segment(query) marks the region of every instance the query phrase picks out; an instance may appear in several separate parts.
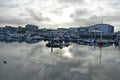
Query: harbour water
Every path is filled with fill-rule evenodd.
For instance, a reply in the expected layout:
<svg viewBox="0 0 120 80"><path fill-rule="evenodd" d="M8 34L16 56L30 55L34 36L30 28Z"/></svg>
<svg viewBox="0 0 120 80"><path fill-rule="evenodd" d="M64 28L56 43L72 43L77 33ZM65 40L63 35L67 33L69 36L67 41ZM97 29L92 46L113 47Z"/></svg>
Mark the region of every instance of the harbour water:
<svg viewBox="0 0 120 80"><path fill-rule="evenodd" d="M46 42L41 42L33 44L23 43L14 42L12 43L7 43L1 42L0 45L0 80L119 80L120 78L119 73L120 75L120 49L118 48L114 48L114 46L111 46L102 48L101 55L100 54L100 50L98 47L94 48L93 46L81 45L73 44L68 47L63 48L61 49L57 48L53 49L53 52L51 52L51 49L45 46Z"/></svg>

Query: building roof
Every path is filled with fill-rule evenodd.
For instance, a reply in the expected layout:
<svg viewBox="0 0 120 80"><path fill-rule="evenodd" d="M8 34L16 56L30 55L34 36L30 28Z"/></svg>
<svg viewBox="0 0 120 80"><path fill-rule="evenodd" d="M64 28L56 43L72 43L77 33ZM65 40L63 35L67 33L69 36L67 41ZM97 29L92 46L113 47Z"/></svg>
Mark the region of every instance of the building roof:
<svg viewBox="0 0 120 80"><path fill-rule="evenodd" d="M96 24L89 27L91 27L99 25L108 25L108 27L109 27L113 26L109 24L100 23L102 24Z"/></svg>

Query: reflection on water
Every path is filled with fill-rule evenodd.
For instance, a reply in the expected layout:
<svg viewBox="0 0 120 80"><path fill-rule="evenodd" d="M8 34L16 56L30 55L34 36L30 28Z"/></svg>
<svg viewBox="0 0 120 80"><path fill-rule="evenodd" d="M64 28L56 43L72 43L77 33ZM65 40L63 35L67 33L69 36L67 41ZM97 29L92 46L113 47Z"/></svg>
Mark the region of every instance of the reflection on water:
<svg viewBox="0 0 120 80"><path fill-rule="evenodd" d="M56 47L52 53L51 50L52 49L45 47L45 42L42 42L34 44L20 43L15 42L13 43L0 43L0 80L119 80L120 78L119 73L120 75L120 53L118 48L114 49L114 47L112 46L102 48L101 59L101 64L99 64L100 60L100 50L99 48L95 48L91 46L87 46L72 44L71 46L61 49L57 48ZM6 65L5 63L4 65L4 61L7 61Z"/></svg>

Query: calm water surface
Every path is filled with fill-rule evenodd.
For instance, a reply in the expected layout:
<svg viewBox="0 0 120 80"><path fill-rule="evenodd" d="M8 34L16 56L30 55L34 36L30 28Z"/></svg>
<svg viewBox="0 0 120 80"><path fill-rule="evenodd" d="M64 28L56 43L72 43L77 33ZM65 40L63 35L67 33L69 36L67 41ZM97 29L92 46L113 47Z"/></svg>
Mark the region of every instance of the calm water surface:
<svg viewBox="0 0 120 80"><path fill-rule="evenodd" d="M66 48L60 49L53 49L53 52L51 52L51 49L46 47L45 46L45 42L41 42L33 44L21 43L13 42L15 43L0 43L0 80L120 80L120 52L118 48L114 48L113 46L103 48L101 54L101 62L100 59L100 50L99 48L95 48L91 46L85 46L74 44ZM7 61L6 65L5 63L4 65L4 61Z"/></svg>

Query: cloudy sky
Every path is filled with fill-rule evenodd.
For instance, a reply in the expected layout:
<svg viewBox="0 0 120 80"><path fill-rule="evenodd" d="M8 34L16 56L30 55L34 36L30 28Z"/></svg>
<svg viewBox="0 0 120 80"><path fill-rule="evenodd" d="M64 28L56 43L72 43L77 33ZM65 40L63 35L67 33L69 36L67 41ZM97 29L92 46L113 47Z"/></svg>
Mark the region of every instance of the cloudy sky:
<svg viewBox="0 0 120 80"><path fill-rule="evenodd" d="M64 27L77 26L81 26L94 25L94 24L103 22L109 24L116 26L117 29L119 29L120 23L120 2L119 0L0 0L0 26L9 25L17 26L19 25L23 26L26 24L35 24L41 27Z"/></svg>

